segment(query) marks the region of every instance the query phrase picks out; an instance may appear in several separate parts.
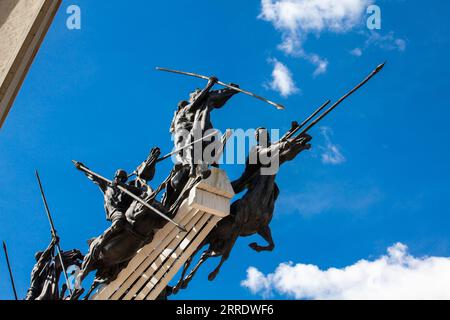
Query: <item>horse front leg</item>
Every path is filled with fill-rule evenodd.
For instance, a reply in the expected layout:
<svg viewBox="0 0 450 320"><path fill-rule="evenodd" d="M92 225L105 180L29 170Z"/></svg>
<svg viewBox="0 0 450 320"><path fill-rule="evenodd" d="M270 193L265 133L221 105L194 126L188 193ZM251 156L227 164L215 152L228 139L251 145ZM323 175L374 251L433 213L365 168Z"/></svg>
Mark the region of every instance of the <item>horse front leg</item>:
<svg viewBox="0 0 450 320"><path fill-rule="evenodd" d="M228 258L235 243L239 235L239 232L235 231L231 236L230 240L226 247L223 251L223 253L221 257L221 260L216 268L208 275L208 279L209 281L213 281L216 277L220 271L221 268L223 264Z"/></svg>
<svg viewBox="0 0 450 320"><path fill-rule="evenodd" d="M197 264L191 271L187 277L181 282L180 286L182 289L186 289L188 285L192 280L195 275L202 264L212 256L211 254L211 250L210 249L206 249L202 254Z"/></svg>
<svg viewBox="0 0 450 320"><path fill-rule="evenodd" d="M183 284L185 280L185 276L187 272L187 271L191 264L193 259L198 252L200 251L203 246L204 245L200 245L188 259L185 263L184 266L180 279L176 285L172 290L173 294L177 294L181 287L182 288L184 289Z"/></svg>
<svg viewBox="0 0 450 320"><path fill-rule="evenodd" d="M275 245L272 237L271 230L269 226L266 226L259 230L258 233L268 244L267 246L261 246L259 245L255 242L250 244L249 246L254 250L257 252L266 251L272 251L275 247Z"/></svg>
<svg viewBox="0 0 450 320"><path fill-rule="evenodd" d="M181 287L183 283L186 273L192 262L194 254L188 258L183 267L183 270L179 280L175 286L172 290L173 294L177 294Z"/></svg>

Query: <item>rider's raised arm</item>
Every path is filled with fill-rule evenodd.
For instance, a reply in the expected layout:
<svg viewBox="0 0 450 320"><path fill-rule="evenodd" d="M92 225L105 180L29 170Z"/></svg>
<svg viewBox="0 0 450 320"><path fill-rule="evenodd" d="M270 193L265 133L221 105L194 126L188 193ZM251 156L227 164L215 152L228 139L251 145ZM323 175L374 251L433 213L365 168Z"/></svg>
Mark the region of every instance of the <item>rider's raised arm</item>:
<svg viewBox="0 0 450 320"><path fill-rule="evenodd" d="M107 183L99 178L87 172L85 169L89 169L88 170L90 169L82 163L78 161L74 161L75 167L77 169L84 173L87 177L90 180L97 184L103 193L106 191L107 187Z"/></svg>
<svg viewBox="0 0 450 320"><path fill-rule="evenodd" d="M240 92L229 88L223 88L225 89L215 90L210 92L208 99L208 106L211 108L221 108L235 95ZM234 86L239 87L239 86L231 84Z"/></svg>
<svg viewBox="0 0 450 320"><path fill-rule="evenodd" d="M107 188L107 184L106 182L102 180L97 177L85 172L85 174L89 180L93 181L96 185L98 185L101 190L103 193L105 192Z"/></svg>
<svg viewBox="0 0 450 320"><path fill-rule="evenodd" d="M218 79L215 77L211 77L206 86L195 98L193 102L189 105L189 108L191 112L195 112L200 109L201 109L205 100L208 96L210 93L210 91L215 84L217 83Z"/></svg>
<svg viewBox="0 0 450 320"><path fill-rule="evenodd" d="M38 260L34 268L33 267L32 278L33 279L35 273L38 272L40 273L42 268L46 263L53 255L55 246L59 240L59 239L54 237L48 247L43 251Z"/></svg>

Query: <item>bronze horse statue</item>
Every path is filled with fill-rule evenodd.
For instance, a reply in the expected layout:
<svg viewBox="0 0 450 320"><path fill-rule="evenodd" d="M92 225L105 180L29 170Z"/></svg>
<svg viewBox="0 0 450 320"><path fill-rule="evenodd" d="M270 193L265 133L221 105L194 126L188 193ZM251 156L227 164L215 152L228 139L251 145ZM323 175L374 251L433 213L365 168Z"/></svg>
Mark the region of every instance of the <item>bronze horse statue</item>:
<svg viewBox="0 0 450 320"><path fill-rule="evenodd" d="M114 281L120 272L136 254L139 249L151 242L156 231L162 228L167 222L167 221L144 206L136 201L133 201L126 213L127 224L122 232L114 236L105 243L102 243L102 236L93 239L89 241L89 252L86 256L81 267L81 270L76 279L76 287L81 289L81 283L86 276L92 271L97 270L94 282L85 299L93 292L98 285ZM160 202L153 200L150 205L164 214L166 211Z"/></svg>
<svg viewBox="0 0 450 320"><path fill-rule="evenodd" d="M174 217L181 203L189 194L190 188L201 180L202 176L184 181L174 190L176 196L171 198L171 202L165 205L154 198L163 190L167 189L177 171L173 170L167 179L154 191L146 184L154 177L157 160L159 156L159 148L153 148L149 156L136 170L131 176L136 175L136 180L127 182L125 177L118 182L124 188L135 194L142 201L134 200L125 194L122 201L125 213L125 222L121 228L111 233L114 223L99 237L89 240L89 252L85 257L81 269L76 278L75 285L76 289L71 299L76 301L84 292L81 286L82 282L90 272L97 270L94 282L84 299L88 298L93 291L101 284L107 284L116 279L120 271L126 267L131 259L136 255L137 251L153 240L155 233L167 223L165 219L143 204L147 203L166 217ZM99 178L104 178L95 174L80 162L74 162L77 168L85 173L90 180L99 185L104 194L108 183Z"/></svg>
<svg viewBox="0 0 450 320"><path fill-rule="evenodd" d="M281 140L273 144L267 143L265 147L261 146L262 139L269 141L267 130L261 128L256 131L256 139L258 144L252 152L256 160L254 165L247 159L246 169L241 177L231 183L236 194L248 190L243 197L232 204L230 210L230 215L221 220L215 228L205 239L194 254L186 262L180 280L173 290L176 294L180 288L185 289L201 265L211 257L221 257L219 264L208 276L209 281L214 280L223 264L227 260L236 241L240 237L245 237L258 234L268 243L264 246L251 242L250 247L257 252L273 250L275 246L269 225L273 216L275 204L279 194L279 189L275 181L277 172L265 174L263 170L268 166L262 163L261 158L265 156L278 157L279 165L292 160L303 150L308 150L312 147L308 142L313 138L306 134L291 139ZM199 261L186 278L185 276L194 256L207 244L208 248L203 252Z"/></svg>

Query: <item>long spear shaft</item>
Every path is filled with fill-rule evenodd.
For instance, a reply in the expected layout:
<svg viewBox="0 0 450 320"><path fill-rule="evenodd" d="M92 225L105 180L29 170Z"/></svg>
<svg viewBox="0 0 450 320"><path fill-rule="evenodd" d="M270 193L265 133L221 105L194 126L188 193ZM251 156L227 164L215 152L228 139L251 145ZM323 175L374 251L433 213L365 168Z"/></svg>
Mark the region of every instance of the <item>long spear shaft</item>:
<svg viewBox="0 0 450 320"><path fill-rule="evenodd" d="M5 241L3 241L3 249L5 254L6 260L7 265L10 277L11 283L15 298L15 300L18 300L18 297L16 289L15 284L11 267L9 259L7 247Z"/></svg>
<svg viewBox="0 0 450 320"><path fill-rule="evenodd" d="M378 73L382 70L385 65L385 63L378 65L361 83L360 83L346 94L342 97L334 104L317 118L308 125L299 135L300 136L301 136L307 132L325 117L345 100L369 81Z"/></svg>
<svg viewBox="0 0 450 320"><path fill-rule="evenodd" d="M195 144L213 136L217 134L219 132L216 130L210 134L205 136L205 137L198 139L197 140L177 149L166 155L158 159L157 160L156 162L158 163L165 160L169 158L173 155L178 153L186 149Z"/></svg>
<svg viewBox="0 0 450 320"><path fill-rule="evenodd" d="M230 89L235 90L263 101L275 107L280 110L284 110L285 108L283 105L276 103L256 94L253 93L230 85L220 81L218 81L217 84L221 85ZM202 75L194 73L175 70L170 69L166 68L156 67L156 70L161 71L169 72L178 74L190 76L200 78L205 80L209 80L209 77Z"/></svg>
<svg viewBox="0 0 450 320"><path fill-rule="evenodd" d="M131 192L119 184L117 187L123 192L146 207L160 216L166 220L170 222L179 228L182 232L187 232L186 228L168 217L164 214L155 208L139 197L135 195ZM90 170L86 167L82 165L79 165L78 169L98 178L99 179L105 182L110 185L112 184L112 181ZM79 163L73 160L74 161L71 161L75 164Z"/></svg>
<svg viewBox="0 0 450 320"><path fill-rule="evenodd" d="M291 132L285 137L285 141L286 140L290 138L294 135L308 123L330 103L331 103L331 100L328 100L322 105L313 113L298 126Z"/></svg>
<svg viewBox="0 0 450 320"><path fill-rule="evenodd" d="M38 171L36 170L35 174L37 179L41 195L44 205L47 216L51 229L52 237L57 237L57 234L49 208L47 201L41 181ZM63 260L61 250L59 243L56 243L57 253L58 256L61 264L67 287L71 295L73 294L72 289L71 289L69 280Z"/></svg>

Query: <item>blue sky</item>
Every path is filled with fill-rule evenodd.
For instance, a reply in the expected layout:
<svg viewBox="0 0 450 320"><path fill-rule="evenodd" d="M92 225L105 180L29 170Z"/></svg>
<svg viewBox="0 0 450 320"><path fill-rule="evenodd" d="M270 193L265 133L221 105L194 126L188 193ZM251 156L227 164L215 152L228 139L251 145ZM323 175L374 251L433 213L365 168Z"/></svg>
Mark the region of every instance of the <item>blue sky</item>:
<svg viewBox="0 0 450 320"><path fill-rule="evenodd" d="M324 129L314 128L313 150L283 167L277 178L281 193L271 227L276 245L275 252L257 254L246 246L255 239L240 239L217 279L211 283L205 278L218 261L212 260L204 266L188 289L174 298L261 299L239 283L247 277L247 269L252 266L264 274L272 273L280 263L289 262L314 265L321 269L347 267L361 259L376 260L397 241L406 245L413 256L450 257L450 153L448 148L450 107L448 96L450 63L447 13L450 5L443 1L376 1L382 11L382 28L374 35L365 26L366 14L357 11L350 17L355 19L347 29L304 29L301 20L291 29L282 26L284 15L277 20L261 17L261 1L135 1L133 7L118 1L64 1L0 134L0 238L7 241L19 295L25 296L35 252L44 248L50 240L49 229L34 178L34 169L40 170L63 249L87 249L86 240L102 232L108 225L104 218L102 198L96 187L72 167L70 159L80 160L105 175L111 175L118 167L131 170L143 160L152 146L157 145L169 152L172 146L168 130L176 104L192 89L203 84L200 80L155 72L153 67L161 66L214 75L228 82L234 82L287 106L284 112L246 96L237 96L222 110L214 111L213 122L218 129L267 127L286 130L292 120L302 120L326 99L336 100L381 62L389 60L384 71L323 122ZM79 5L82 11L82 30L67 30L65 9L72 4ZM273 81L273 71L278 61L288 72L288 95L282 96ZM0 266L0 300L13 298L3 260ZM284 52L278 45L290 37L299 42L296 52ZM327 62L326 70L318 74L310 59L314 55ZM155 185L170 171L171 162L159 165ZM225 166L231 178L239 177L243 166ZM292 298L293 294L272 290L273 298ZM355 48L362 48L362 56L355 55ZM350 5L369 2L349 0ZM326 161L323 154L328 154L334 161ZM324 24L335 22L333 15Z"/></svg>

